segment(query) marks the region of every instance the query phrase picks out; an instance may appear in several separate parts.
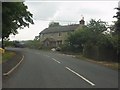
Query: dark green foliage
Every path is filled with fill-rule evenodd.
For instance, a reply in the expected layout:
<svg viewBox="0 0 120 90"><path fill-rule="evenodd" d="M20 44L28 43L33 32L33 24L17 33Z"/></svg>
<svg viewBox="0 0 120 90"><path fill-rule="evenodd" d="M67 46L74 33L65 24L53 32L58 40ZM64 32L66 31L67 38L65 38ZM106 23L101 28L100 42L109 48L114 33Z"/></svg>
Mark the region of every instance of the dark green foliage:
<svg viewBox="0 0 120 90"><path fill-rule="evenodd" d="M117 48L119 44L117 44L118 39L117 37L113 37L112 33L108 32L110 33L105 33L106 30L107 32L107 26L106 28L107 24L106 23L100 20L96 21L92 19L87 25L87 26L82 28L78 28L75 32L71 33L68 37L66 43L63 48L68 51L72 51L73 53L73 51L77 52L75 51L82 53L84 56L98 60L104 60L113 61L117 61Z"/></svg>
<svg viewBox="0 0 120 90"><path fill-rule="evenodd" d="M113 39L114 42L114 45L117 49L118 60L120 60L120 8L115 8L119 11L115 14L117 15L113 17L117 18L117 22L115 24L115 34L113 36L114 41Z"/></svg>
<svg viewBox="0 0 120 90"><path fill-rule="evenodd" d="M116 16L113 17L117 18L117 22L115 24L116 28L115 29L116 34L120 34L120 8L114 8L118 10L118 12L116 12Z"/></svg>
<svg viewBox="0 0 120 90"><path fill-rule="evenodd" d="M60 26L58 22L51 22L49 25L49 27L51 27Z"/></svg>
<svg viewBox="0 0 120 90"><path fill-rule="evenodd" d="M27 48L40 49L41 47L40 41L38 40L27 40L29 41L24 41L25 45Z"/></svg>
<svg viewBox="0 0 120 90"><path fill-rule="evenodd" d="M32 15L28 10L27 12L27 6L23 4L25 3L21 2L3 2L2 5L2 31L3 29L2 34L2 38L8 38L10 34L14 34L14 35L18 33L17 29L19 28L23 28L27 26L28 27L29 27L29 23L33 24Z"/></svg>
<svg viewBox="0 0 120 90"><path fill-rule="evenodd" d="M102 33L107 30L107 29L104 22L100 21L101 20L96 21L92 19L88 25L87 26L87 27L80 28L75 31L75 32L70 34L67 39L67 42L69 42L70 46L74 47L72 48L77 47L79 48L80 47L84 48L83 47L88 44L91 45L97 45L99 40L99 38L101 38Z"/></svg>
<svg viewBox="0 0 120 90"><path fill-rule="evenodd" d="M2 3L0 1L0 40L2 37Z"/></svg>
<svg viewBox="0 0 120 90"><path fill-rule="evenodd" d="M4 40L6 41L4 41L5 47L10 47L8 46L13 47L14 47L14 45L13 41Z"/></svg>

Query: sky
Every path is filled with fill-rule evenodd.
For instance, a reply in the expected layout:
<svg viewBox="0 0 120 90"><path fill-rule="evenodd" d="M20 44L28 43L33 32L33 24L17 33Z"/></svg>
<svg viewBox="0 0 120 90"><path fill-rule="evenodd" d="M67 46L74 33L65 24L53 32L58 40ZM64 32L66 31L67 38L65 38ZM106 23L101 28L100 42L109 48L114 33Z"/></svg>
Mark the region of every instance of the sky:
<svg viewBox="0 0 120 90"><path fill-rule="evenodd" d="M31 0L27 0L23 3L28 6L28 11L30 11L33 15L33 20L35 24L33 25L30 24L30 26L28 29L27 27L23 29L17 31L20 33L16 35L10 35L10 40L20 40L18 41L25 40L32 40L36 37L34 36L38 36L41 31L48 27L49 23L53 21L55 22L59 22L60 24L60 25L77 24L78 24L80 20L81 20L83 16L86 24L92 19L98 20L100 19L109 23L110 24L112 24L112 21L116 21L116 19L112 17L115 15L116 15L117 10L113 9L116 7L118 7L118 1L120 0L112 1L85 1L87 0L83 1L45 1Z"/></svg>

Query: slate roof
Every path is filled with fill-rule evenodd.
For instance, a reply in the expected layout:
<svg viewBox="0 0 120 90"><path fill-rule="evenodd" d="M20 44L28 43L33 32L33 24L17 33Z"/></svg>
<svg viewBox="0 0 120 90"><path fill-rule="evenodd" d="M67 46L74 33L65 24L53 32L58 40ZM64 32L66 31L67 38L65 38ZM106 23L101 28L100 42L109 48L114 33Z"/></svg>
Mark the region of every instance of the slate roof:
<svg viewBox="0 0 120 90"><path fill-rule="evenodd" d="M61 26L51 27L47 28L40 32L40 34L54 33L63 32L73 31L78 28L79 24L75 24L73 25Z"/></svg>

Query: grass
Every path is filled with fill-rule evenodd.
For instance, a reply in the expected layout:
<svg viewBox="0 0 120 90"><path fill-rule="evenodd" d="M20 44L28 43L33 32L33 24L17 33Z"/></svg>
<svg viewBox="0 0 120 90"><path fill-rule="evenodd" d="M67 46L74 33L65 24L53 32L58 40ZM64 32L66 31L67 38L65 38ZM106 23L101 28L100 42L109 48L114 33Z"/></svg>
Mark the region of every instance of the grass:
<svg viewBox="0 0 120 90"><path fill-rule="evenodd" d="M17 54L14 53L16 52L9 51L5 51L4 55L3 53L2 56L2 61L0 58L0 64L2 62L3 63L10 59Z"/></svg>

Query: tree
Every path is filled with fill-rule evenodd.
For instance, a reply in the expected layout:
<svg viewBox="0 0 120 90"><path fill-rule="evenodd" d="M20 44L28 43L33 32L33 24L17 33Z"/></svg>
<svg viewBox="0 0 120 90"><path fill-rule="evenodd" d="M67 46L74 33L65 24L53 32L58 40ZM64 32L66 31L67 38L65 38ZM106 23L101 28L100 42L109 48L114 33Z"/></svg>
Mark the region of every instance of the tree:
<svg viewBox="0 0 120 90"><path fill-rule="evenodd" d="M58 22L50 22L49 24L49 28L50 27L60 26Z"/></svg>
<svg viewBox="0 0 120 90"><path fill-rule="evenodd" d="M117 50L117 54L119 57L120 59L120 7L116 8L114 8L118 10L118 12L116 12L116 16L112 16L115 18L117 18L117 20L115 24L115 31L113 37L113 44L114 46Z"/></svg>
<svg viewBox="0 0 120 90"><path fill-rule="evenodd" d="M35 36L34 40L39 40L39 36Z"/></svg>
<svg viewBox="0 0 120 90"><path fill-rule="evenodd" d="M3 2L2 5L2 43L4 38L8 38L10 34L14 34L14 35L18 34L18 33L17 29L19 28L21 29L25 27L29 27L29 23L34 24L34 23L32 19L33 15L28 11L27 12L28 7L22 2Z"/></svg>
<svg viewBox="0 0 120 90"><path fill-rule="evenodd" d="M112 16L115 18L117 18L117 22L115 23L116 29L115 27L115 31L118 35L119 32L120 35L120 8L114 8L118 10L118 12L116 12L116 16Z"/></svg>
<svg viewBox="0 0 120 90"><path fill-rule="evenodd" d="M97 42L100 37L99 37L102 33L103 35L103 32L107 30L106 25L106 23L100 20L96 21L92 19L91 20L86 27L81 28L83 29L79 28L73 33L68 37L68 42L69 40L71 44L79 44L79 46L81 42L82 46L84 44L88 44L86 43L90 44L91 43L95 45L96 43L97 45Z"/></svg>
<svg viewBox="0 0 120 90"><path fill-rule="evenodd" d="M100 20L100 19L96 21L93 19L91 19L87 26L89 29L90 30L95 33L98 34L99 34L107 30L106 25L107 25L106 22Z"/></svg>
<svg viewBox="0 0 120 90"><path fill-rule="evenodd" d="M105 36L103 32L105 32L107 30L106 23L100 20L96 21L93 19L91 19L89 23L85 26L83 28L79 28L69 35L66 41L66 45L63 46L67 46L63 48L65 49L69 49L67 50L75 51L79 52L84 53L85 48L89 48L95 46L99 46L101 43L101 45L105 44L108 44L106 43L110 41ZM103 43L98 42L100 41L102 42L103 40ZM102 39L106 38L105 39L105 40ZM107 46L109 45L105 45Z"/></svg>
<svg viewBox="0 0 120 90"><path fill-rule="evenodd" d="M30 48L39 49L40 49L41 45L40 41L38 40L29 40L24 42L26 47Z"/></svg>
<svg viewBox="0 0 120 90"><path fill-rule="evenodd" d="M82 44L85 44L90 38L90 32L86 29L88 28L81 28L83 29L79 29L72 33L71 32L67 39L67 42L69 42L69 45L74 48L75 46L77 48L78 46L78 48L82 46L84 45Z"/></svg>
<svg viewBox="0 0 120 90"><path fill-rule="evenodd" d="M2 37L2 4L0 2L0 40Z"/></svg>

